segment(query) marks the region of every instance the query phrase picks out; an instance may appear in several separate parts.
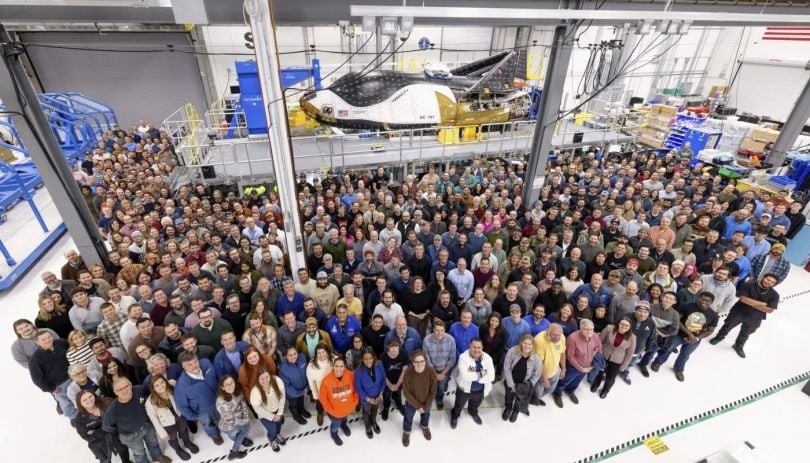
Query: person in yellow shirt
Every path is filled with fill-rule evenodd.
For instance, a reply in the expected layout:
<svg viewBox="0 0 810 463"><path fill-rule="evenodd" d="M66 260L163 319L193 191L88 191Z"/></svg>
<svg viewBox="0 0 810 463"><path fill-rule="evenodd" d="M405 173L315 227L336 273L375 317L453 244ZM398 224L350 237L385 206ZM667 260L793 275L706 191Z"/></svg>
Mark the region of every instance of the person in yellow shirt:
<svg viewBox="0 0 810 463"><path fill-rule="evenodd" d="M534 339L535 349L543 367L541 379L537 384L530 402L533 405L540 405L545 406L542 397L555 389L558 381L564 378L566 369L566 358L565 354L566 346L562 326L556 323L552 323L547 330L536 335Z"/></svg>
<svg viewBox="0 0 810 463"><path fill-rule="evenodd" d="M349 314L355 317L358 321L363 319L363 308L361 300L354 296L354 287L351 283L343 286L342 291L344 296L338 300L336 306L343 304L347 306Z"/></svg>

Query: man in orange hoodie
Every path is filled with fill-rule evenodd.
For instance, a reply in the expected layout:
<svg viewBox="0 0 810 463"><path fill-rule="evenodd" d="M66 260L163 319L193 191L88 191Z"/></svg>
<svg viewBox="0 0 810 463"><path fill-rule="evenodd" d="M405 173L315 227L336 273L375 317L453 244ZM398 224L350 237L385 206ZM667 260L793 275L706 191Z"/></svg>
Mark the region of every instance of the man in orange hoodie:
<svg viewBox="0 0 810 463"><path fill-rule="evenodd" d="M344 358L338 358L333 363L332 370L322 381L319 393L319 399L325 411L331 420L330 429L331 439L340 447L343 443L338 433L340 428L347 437L352 434L348 426L347 418L355 409L359 402L359 397L355 388L353 372L347 369Z"/></svg>

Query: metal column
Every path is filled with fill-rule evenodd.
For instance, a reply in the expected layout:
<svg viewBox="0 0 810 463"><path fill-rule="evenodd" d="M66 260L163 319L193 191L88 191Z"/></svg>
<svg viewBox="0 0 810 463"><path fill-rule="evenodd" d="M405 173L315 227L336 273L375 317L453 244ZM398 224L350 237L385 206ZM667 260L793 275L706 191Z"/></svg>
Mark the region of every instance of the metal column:
<svg viewBox="0 0 810 463"><path fill-rule="evenodd" d="M524 199L524 204L530 205L539 198L540 191L545 180L545 169L548 158L548 154L552 147L552 138L559 115L565 81L573 47L570 39L576 34L577 25L560 25L555 28L552 48L548 58L536 128L533 137L522 195Z"/></svg>
<svg viewBox="0 0 810 463"><path fill-rule="evenodd" d="M268 132L271 151L270 155L279 195L284 222L285 242L290 261L292 275L296 275L299 268L307 268L302 239L301 220L295 187L295 170L285 102L280 77L280 67L275 26L273 21L272 2L268 0L245 0L245 8L250 17L250 26L254 37L256 59L263 97L265 102L265 113L268 124Z"/></svg>
<svg viewBox="0 0 810 463"><path fill-rule="evenodd" d="M20 55L23 51L22 47L13 44L4 26L0 25L0 40L4 65L0 67L0 97L9 112L24 114L14 116L15 125L53 200L80 254L88 265L106 262L106 248L97 226L90 213L86 208L81 192L75 180L53 132L40 105L34 90L22 66Z"/></svg>
<svg viewBox="0 0 810 463"><path fill-rule="evenodd" d="M221 95L229 92L228 88L222 89L222 92L217 92L216 84L213 79L214 73L210 59L206 54L208 51L207 46L203 32L195 25L189 32L196 55L198 65L203 86L203 91L209 105L213 102Z"/></svg>
<svg viewBox="0 0 810 463"><path fill-rule="evenodd" d="M802 92L798 98L779 135L772 147L765 161L777 167L783 164L788 151L792 148L807 122L810 117L810 79L808 79Z"/></svg>

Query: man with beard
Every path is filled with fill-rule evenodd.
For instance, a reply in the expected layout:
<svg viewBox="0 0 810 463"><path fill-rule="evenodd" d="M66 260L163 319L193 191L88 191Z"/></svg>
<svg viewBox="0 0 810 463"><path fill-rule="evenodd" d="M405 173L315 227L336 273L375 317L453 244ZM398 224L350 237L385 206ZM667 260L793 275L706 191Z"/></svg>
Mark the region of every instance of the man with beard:
<svg viewBox="0 0 810 463"><path fill-rule="evenodd" d="M70 299L70 291L77 286L77 281L58 279L54 273L49 271L47 271L42 273L41 278L46 287L40 292L40 296L48 295L51 292L58 292L62 295L62 300L66 301Z"/></svg>
<svg viewBox="0 0 810 463"><path fill-rule="evenodd" d="M212 309L204 307L197 313L199 320L199 324L190 331L195 337L200 345L205 345L210 347L217 351L222 348L220 336L227 331L233 331L231 325L226 321L221 318L215 318Z"/></svg>
<svg viewBox="0 0 810 463"><path fill-rule="evenodd" d="M768 313L774 312L778 307L780 296L772 287L777 284L777 276L771 273L766 273L758 282L755 280L742 283L737 292L738 300L731 309L728 317L716 336L709 343L715 345L722 341L735 326L741 325L740 331L735 342L732 347L740 358L746 358L743 348L749 336L755 332L766 318Z"/></svg>

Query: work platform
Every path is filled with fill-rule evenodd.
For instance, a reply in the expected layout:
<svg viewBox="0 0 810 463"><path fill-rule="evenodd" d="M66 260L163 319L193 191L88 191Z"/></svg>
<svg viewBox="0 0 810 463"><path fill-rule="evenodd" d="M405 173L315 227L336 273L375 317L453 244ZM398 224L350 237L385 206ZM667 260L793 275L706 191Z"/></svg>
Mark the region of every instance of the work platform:
<svg viewBox="0 0 810 463"><path fill-rule="evenodd" d="M400 166L430 162L445 163L481 155L509 158L523 156L529 151L536 123L532 121L517 121L507 123L481 125L470 142L459 136L459 143L442 143L438 135L439 129L417 129L355 134L336 134L291 138L297 172L314 172L330 169L339 170L365 168L381 165ZM204 140L188 137L177 145L192 181L222 182L224 178L233 181L251 181L272 176L269 143L266 137L251 136L242 138ZM596 130L577 124L572 120L560 121L557 133L553 138L553 145L562 149L630 142L634 137L612 129ZM581 140L574 135L581 132Z"/></svg>

